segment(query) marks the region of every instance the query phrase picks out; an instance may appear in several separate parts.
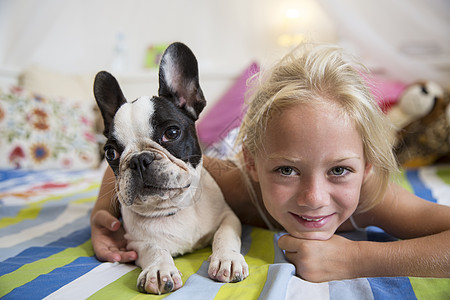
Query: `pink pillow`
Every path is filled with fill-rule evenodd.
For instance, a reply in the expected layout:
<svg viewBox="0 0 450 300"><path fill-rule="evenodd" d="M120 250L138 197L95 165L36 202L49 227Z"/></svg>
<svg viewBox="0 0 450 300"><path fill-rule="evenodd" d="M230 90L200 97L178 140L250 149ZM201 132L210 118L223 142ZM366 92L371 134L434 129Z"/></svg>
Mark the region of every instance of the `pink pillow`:
<svg viewBox="0 0 450 300"><path fill-rule="evenodd" d="M368 78L366 76L367 83L369 87L377 102L383 110L383 111L387 111L392 105L396 104L407 85L404 83L399 81L389 80L378 77L373 76Z"/></svg>
<svg viewBox="0 0 450 300"><path fill-rule="evenodd" d="M200 142L205 146L209 146L218 141L223 140L232 129L240 126L244 112L243 107L245 95L247 88L246 80L259 71L259 66L257 63L253 63L248 67L247 67L235 81L233 84L217 102L214 106L197 124L197 131Z"/></svg>

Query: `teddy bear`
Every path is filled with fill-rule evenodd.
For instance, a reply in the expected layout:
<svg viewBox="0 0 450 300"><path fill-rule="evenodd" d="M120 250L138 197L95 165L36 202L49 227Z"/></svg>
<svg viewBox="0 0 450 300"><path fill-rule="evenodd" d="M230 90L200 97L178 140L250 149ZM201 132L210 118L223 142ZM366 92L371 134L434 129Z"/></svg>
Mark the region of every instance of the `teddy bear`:
<svg viewBox="0 0 450 300"><path fill-rule="evenodd" d="M398 101L391 109L387 111L387 115L392 122L395 128L395 152L401 166L407 168L415 168L432 164L439 160L450 158L450 94L435 82L429 81L417 82L408 86L401 95Z"/></svg>

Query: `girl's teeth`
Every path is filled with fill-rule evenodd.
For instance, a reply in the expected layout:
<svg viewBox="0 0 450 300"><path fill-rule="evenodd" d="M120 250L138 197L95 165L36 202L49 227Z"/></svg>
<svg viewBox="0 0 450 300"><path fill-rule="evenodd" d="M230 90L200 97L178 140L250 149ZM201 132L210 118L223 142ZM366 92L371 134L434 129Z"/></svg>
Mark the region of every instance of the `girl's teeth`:
<svg viewBox="0 0 450 300"><path fill-rule="evenodd" d="M314 221L315 222L322 220L324 217L319 218L315 219L314 218L310 219L312 218L300 217L303 219L310 222Z"/></svg>

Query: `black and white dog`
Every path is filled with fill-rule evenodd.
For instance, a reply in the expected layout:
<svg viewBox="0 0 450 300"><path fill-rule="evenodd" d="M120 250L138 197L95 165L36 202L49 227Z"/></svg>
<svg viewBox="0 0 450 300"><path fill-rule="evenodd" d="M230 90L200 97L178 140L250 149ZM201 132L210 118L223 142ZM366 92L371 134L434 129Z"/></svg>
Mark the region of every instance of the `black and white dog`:
<svg viewBox="0 0 450 300"><path fill-rule="evenodd" d="M94 94L104 120L105 129L104 134L108 138L104 148L106 158L116 176L116 190L120 204L128 244L127 248L137 251L138 255L137 263L142 269L137 281L137 287L142 292L161 294L175 290L182 286L181 276L175 265L172 257L205 247L212 242L212 253L208 273L211 278L223 282L236 282L248 277L248 266L240 252L241 224L236 216L225 202L219 187L212 177L202 166L202 155L195 129L195 122L206 104L199 82L197 60L189 48L181 43L174 43L167 48L162 58L159 71L159 96L141 97L131 102L127 102L115 78L110 74L104 71L97 74L94 84Z"/></svg>

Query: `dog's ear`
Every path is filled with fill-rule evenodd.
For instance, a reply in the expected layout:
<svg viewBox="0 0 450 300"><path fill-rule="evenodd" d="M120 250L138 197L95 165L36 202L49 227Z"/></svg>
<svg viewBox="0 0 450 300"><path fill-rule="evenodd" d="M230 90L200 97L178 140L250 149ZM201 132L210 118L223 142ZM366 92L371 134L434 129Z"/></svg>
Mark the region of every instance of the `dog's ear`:
<svg viewBox="0 0 450 300"><path fill-rule="evenodd" d="M170 99L178 106L185 109L194 120L197 120L199 115L207 103L199 84L198 65L196 58L190 49L184 44L178 42L170 45L163 54L160 65L159 74L159 89L158 93L160 97L164 97Z"/></svg>
<svg viewBox="0 0 450 300"><path fill-rule="evenodd" d="M121 105L127 102L124 96L116 79L109 73L105 71L101 71L96 75L94 83L94 93L96 101L100 109L104 122L104 134L106 137L109 132L114 116Z"/></svg>

